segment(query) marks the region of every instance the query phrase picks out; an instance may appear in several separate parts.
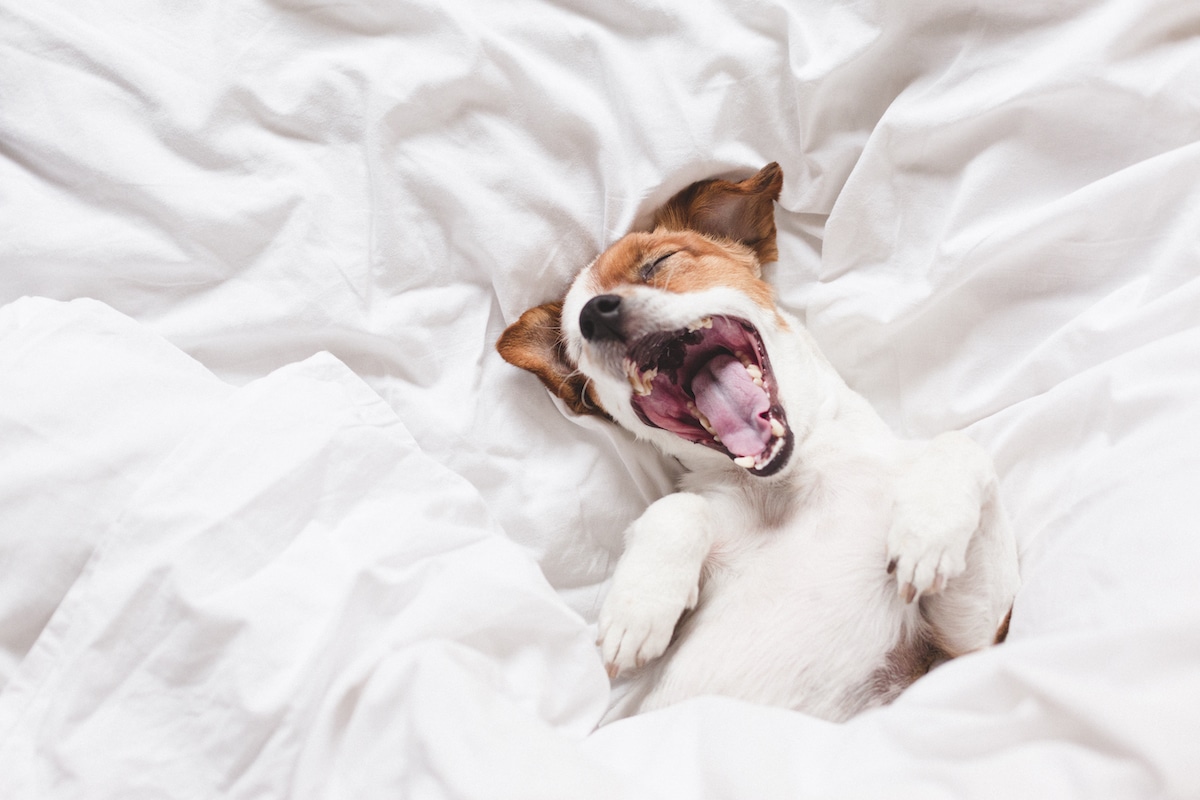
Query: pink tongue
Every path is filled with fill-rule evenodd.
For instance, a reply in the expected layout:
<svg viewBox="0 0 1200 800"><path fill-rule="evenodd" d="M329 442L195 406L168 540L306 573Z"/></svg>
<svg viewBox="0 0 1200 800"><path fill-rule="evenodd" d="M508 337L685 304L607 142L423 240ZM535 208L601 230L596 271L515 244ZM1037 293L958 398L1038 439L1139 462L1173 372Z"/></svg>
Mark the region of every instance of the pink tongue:
<svg viewBox="0 0 1200 800"><path fill-rule="evenodd" d="M736 456L758 456L765 448L771 437L769 421L762 416L770 407L769 395L753 382L742 363L736 358L727 355L716 357L703 367L692 383L696 406L703 413L719 436L722 444Z"/></svg>

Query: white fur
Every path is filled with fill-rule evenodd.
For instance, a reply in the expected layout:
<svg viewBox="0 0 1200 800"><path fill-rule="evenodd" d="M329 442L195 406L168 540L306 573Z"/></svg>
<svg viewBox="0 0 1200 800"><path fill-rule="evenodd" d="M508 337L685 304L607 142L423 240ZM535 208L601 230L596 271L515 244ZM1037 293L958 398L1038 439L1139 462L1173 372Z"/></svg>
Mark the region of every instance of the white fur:
<svg viewBox="0 0 1200 800"><path fill-rule="evenodd" d="M634 284L613 290L642 324L669 331L705 316L723 314L745 318L757 327L769 356L795 446L788 464L773 477L755 477L720 453L642 423L631 408L629 381L594 354L579 331L579 311L597 292L590 266L577 277L565 299L562 320L568 351L591 382L601 404L618 423L678 459L688 469L679 492L656 501L627 531L625 548L600 615L600 647L611 674L630 674L634 686L611 716L623 716L712 692L793 708L835 721L889 700L899 690L887 678L898 654L932 632L953 655L990 645L1018 587L1016 548L996 495L997 481L987 454L962 434L946 434L926 443L902 440L892 433L865 400L847 387L797 320L776 308L766 309L729 287L682 294Z"/></svg>

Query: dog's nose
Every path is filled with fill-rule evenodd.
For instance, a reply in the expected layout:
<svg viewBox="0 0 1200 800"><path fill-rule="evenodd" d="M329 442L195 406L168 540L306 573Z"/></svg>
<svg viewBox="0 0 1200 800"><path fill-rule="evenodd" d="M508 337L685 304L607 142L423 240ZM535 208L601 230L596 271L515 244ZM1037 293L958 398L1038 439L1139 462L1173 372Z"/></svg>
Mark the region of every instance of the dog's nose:
<svg viewBox="0 0 1200 800"><path fill-rule="evenodd" d="M621 297L613 294L598 295L587 302L580 313L580 331L587 341L620 340L624 338L620 330L621 310Z"/></svg>

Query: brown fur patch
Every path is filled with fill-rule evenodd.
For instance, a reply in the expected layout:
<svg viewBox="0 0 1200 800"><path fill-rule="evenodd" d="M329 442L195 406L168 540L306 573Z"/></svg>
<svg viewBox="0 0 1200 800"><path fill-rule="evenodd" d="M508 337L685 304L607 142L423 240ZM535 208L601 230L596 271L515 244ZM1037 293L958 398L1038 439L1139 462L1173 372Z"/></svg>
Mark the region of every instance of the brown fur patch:
<svg viewBox="0 0 1200 800"><path fill-rule="evenodd" d="M656 214L655 227L671 230L690 230L744 244L754 252L760 263L768 263L778 259L774 206L782 187L783 175L778 163L772 162L748 179L736 183L715 179L694 183L672 197Z"/></svg>
<svg viewBox="0 0 1200 800"><path fill-rule="evenodd" d="M496 349L505 360L516 366L534 373L550 391L562 399L575 413L596 415L609 419L608 415L598 403L590 386L567 356L563 342L561 328L562 302L553 302L532 308L523 313L520 318L506 329L497 342Z"/></svg>
<svg viewBox="0 0 1200 800"><path fill-rule="evenodd" d="M883 702L890 702L906 688L929 671L933 666L951 658L932 638L925 636L918 636L909 641L902 642L888 654L884 665L873 674L872 687Z"/></svg>
<svg viewBox="0 0 1200 800"><path fill-rule="evenodd" d="M770 285L761 279L759 263L748 248L732 243L715 241L692 231L668 231L660 229L650 233L635 233L625 236L601 255L592 268L594 279L599 292L613 292L625 285L640 283L667 291L684 293L724 286L743 292L758 304L768 309L774 309L774 292ZM673 253L646 281L641 280L643 268L658 258Z"/></svg>
<svg viewBox="0 0 1200 800"><path fill-rule="evenodd" d="M995 635L994 644L1001 644L1006 640L1009 630L1012 610L1010 606L1009 610L1006 614Z"/></svg>
<svg viewBox="0 0 1200 800"><path fill-rule="evenodd" d="M594 284L598 293L610 292L623 285L637 282L641 268L656 255L657 250L663 243L655 238L654 234L642 233L631 233L621 238L601 254L591 268ZM664 254L668 248L663 247Z"/></svg>

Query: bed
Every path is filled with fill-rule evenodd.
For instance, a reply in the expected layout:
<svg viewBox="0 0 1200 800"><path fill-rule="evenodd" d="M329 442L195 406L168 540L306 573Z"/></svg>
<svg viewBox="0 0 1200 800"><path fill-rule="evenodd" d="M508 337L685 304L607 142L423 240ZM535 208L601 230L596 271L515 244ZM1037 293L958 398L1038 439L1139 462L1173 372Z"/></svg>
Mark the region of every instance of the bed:
<svg viewBox="0 0 1200 800"><path fill-rule="evenodd" d="M1200 795L1200 7L1193 0L885 3L858 0L559 2L236 0L198 4L121 0L0 1L0 797L820 798L1186 798ZM744 175L775 159L786 175L777 213L781 259L767 274L843 375L907 436L964 428L993 454L1020 547L1024 580L1006 644L938 666L891 705L837 725L781 710L710 697L597 728L611 690L594 644L596 616L628 523L673 485L677 468L603 421L575 417L492 349L498 334L526 307L558 297L573 273L680 187L703 177Z"/></svg>

